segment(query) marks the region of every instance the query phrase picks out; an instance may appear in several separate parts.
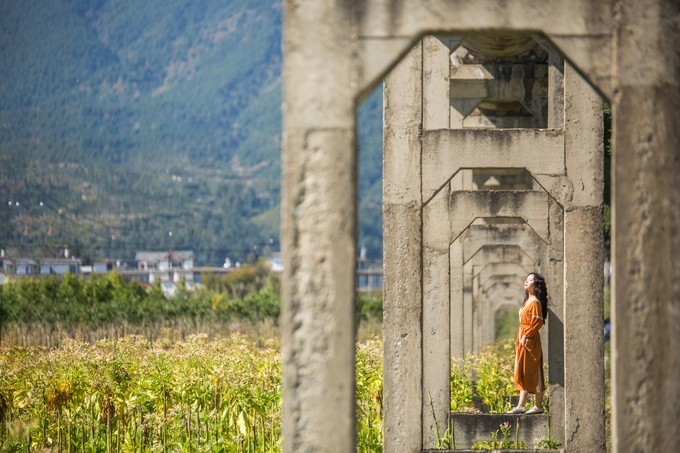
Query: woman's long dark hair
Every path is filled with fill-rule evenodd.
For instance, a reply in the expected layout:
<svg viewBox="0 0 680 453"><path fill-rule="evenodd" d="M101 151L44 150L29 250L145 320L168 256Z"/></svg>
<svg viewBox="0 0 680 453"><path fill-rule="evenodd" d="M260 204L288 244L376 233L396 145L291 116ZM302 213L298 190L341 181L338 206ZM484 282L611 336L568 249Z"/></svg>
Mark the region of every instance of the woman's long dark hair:
<svg viewBox="0 0 680 453"><path fill-rule="evenodd" d="M535 272L528 275L534 275L535 296L541 304L542 315L545 323L547 321L548 299L548 295L547 288L545 280L543 276ZM525 292L525 296L524 303L528 300L529 296L529 292Z"/></svg>

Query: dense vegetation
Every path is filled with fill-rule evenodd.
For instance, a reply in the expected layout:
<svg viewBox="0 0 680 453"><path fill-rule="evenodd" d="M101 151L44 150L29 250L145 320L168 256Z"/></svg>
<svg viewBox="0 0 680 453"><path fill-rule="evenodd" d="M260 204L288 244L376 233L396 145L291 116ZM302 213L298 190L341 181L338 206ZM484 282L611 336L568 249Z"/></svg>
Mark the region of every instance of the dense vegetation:
<svg viewBox="0 0 680 453"><path fill-rule="evenodd" d="M0 365L5 371L0 377L0 448L4 451L22 451L48 448L63 451L168 451L276 452L281 448L281 363L279 341L272 339L251 340L239 335L212 341L201 335L193 335L177 343L164 338L151 342L138 336L87 343L70 340L58 349L24 348L0 348ZM512 346L507 342L451 364L451 410L467 412L503 412L510 407L510 397L516 393L512 388ZM382 452L382 343L376 338L357 344L356 372L358 452ZM450 448L456 440L454 430L439 434L440 446ZM496 447L511 447L504 430L504 444L495 443ZM542 438L537 445L544 446L550 439ZM478 447L483 448L489 441L480 441ZM490 438L499 436L489 432Z"/></svg>
<svg viewBox="0 0 680 453"><path fill-rule="evenodd" d="M176 295L171 298L165 297L158 284L149 286L126 280L116 273L95 275L88 280L69 274L60 279L54 277L9 279L5 285L0 285L0 343L31 344L34 338L39 344L54 345L59 344L59 336L63 334L89 339L135 333L154 338L162 334L163 329L178 329L181 336L199 331L216 336L228 335L227 327L240 324L250 325L265 322L271 325L277 325L281 305L278 276L272 273L263 261L252 265L245 265L226 274L204 276L203 282L196 291L190 291L181 285ZM357 319L362 320L382 320L382 297L366 294L357 299ZM39 332L44 332L43 338L36 338Z"/></svg>
<svg viewBox="0 0 680 453"><path fill-rule="evenodd" d="M136 251L144 249L195 249L200 264L221 264L226 256L241 260L270 242L277 248L279 228L281 117L281 6L279 0L251 0L235 2L195 2L188 0L60 0L38 3L14 1L0 2L0 225L0 247L14 255L53 256L56 246L69 245L84 258L132 259ZM372 258L380 256L381 99L379 90L366 103L360 113L361 179L361 241Z"/></svg>

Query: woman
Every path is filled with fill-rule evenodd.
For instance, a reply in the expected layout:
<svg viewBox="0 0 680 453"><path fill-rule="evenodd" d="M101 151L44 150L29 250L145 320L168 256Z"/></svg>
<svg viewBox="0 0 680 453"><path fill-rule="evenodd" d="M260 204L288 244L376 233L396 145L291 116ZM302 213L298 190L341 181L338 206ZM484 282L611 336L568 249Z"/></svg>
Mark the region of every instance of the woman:
<svg viewBox="0 0 680 453"><path fill-rule="evenodd" d="M544 277L537 273L530 273L524 282L525 298L519 312L520 324L518 334L515 343L516 358L515 363L514 380L515 388L520 391L519 404L508 412L512 414L537 414L542 413L542 393L545 387L544 380L542 350L539 330L544 325L547 312L547 290ZM526 412L525 406L527 397L530 393L535 395L535 405Z"/></svg>

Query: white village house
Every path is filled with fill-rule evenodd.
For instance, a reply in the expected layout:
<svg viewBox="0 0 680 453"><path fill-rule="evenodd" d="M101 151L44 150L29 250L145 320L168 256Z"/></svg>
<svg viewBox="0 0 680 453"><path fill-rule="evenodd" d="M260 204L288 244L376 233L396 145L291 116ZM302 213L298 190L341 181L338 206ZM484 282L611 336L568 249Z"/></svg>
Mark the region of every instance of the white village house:
<svg viewBox="0 0 680 453"><path fill-rule="evenodd" d="M161 252L141 251L136 253L135 259L137 263L137 269L148 274L148 283L153 283L159 279L162 289L166 296L171 296L175 294L178 283L183 279L188 289L193 289L195 284L194 273L194 261L195 257L193 251L173 251Z"/></svg>
<svg viewBox="0 0 680 453"><path fill-rule="evenodd" d="M81 271L82 260L75 258L57 258L53 259L42 259L38 260L39 272L42 275L63 275L67 273L75 274L79 274Z"/></svg>

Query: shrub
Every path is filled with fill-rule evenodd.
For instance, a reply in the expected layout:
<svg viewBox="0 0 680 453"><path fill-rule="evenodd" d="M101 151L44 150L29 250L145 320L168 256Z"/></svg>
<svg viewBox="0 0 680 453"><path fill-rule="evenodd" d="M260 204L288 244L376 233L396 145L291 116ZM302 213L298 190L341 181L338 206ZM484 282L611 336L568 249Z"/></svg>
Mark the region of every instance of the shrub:
<svg viewBox="0 0 680 453"><path fill-rule="evenodd" d="M473 405L473 393L472 366L473 360L471 355L465 359L453 358L451 362L451 410L459 412L467 411Z"/></svg>
<svg viewBox="0 0 680 453"><path fill-rule="evenodd" d="M511 363L504 359L496 348L488 348L477 356L475 365L477 374L476 386L476 392L480 396L482 403L486 405L491 413L504 413L510 408L509 396L514 393L513 376L513 369Z"/></svg>

